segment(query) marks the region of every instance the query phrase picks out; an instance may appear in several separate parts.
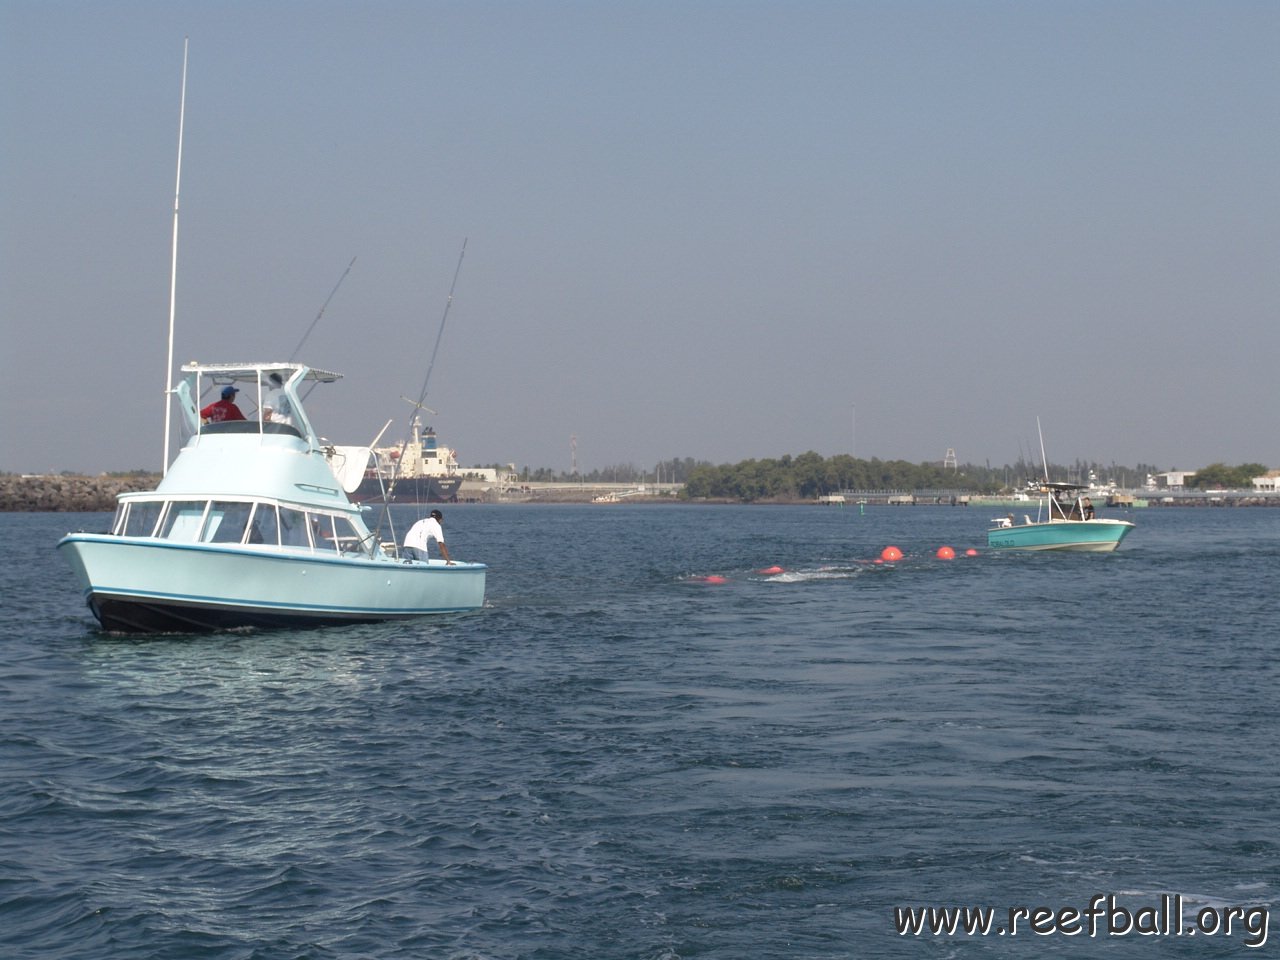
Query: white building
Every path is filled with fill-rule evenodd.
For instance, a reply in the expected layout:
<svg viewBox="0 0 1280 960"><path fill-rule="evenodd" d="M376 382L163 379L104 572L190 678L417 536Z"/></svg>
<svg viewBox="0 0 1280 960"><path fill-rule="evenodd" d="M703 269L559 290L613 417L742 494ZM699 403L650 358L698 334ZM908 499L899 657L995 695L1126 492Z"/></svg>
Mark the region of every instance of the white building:
<svg viewBox="0 0 1280 960"><path fill-rule="evenodd" d="M1157 473L1156 478L1158 486L1171 489L1181 489L1185 487L1186 480L1196 474L1196 471L1172 471L1158 474Z"/></svg>
<svg viewBox="0 0 1280 960"><path fill-rule="evenodd" d="M1277 492L1280 488L1280 470L1271 470L1263 476L1252 478L1252 482L1254 491L1259 493L1266 492Z"/></svg>

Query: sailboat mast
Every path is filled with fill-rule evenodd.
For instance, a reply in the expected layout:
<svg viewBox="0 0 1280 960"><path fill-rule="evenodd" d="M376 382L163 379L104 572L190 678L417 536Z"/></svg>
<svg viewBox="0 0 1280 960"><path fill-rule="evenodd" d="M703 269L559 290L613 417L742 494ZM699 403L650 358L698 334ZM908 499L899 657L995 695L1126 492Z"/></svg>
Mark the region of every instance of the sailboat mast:
<svg viewBox="0 0 1280 960"><path fill-rule="evenodd" d="M173 384L175 316L176 312L176 278L179 204L186 86L189 36L184 41L178 139L177 166L173 220L170 301L166 376L164 432L162 475L166 475L170 459L169 454Z"/></svg>

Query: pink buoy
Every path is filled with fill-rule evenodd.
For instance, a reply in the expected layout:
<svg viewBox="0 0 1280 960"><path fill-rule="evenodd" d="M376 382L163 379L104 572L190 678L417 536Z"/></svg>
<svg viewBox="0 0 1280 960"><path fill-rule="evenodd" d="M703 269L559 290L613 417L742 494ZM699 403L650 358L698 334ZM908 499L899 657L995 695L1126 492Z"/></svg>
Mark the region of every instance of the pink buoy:
<svg viewBox="0 0 1280 960"><path fill-rule="evenodd" d="M892 545L884 548L881 553L881 559L886 562L894 562L902 559L903 555L901 550L897 547Z"/></svg>
<svg viewBox="0 0 1280 960"><path fill-rule="evenodd" d="M724 584L728 582L726 577L715 575L711 575L701 579L702 581L708 584Z"/></svg>
<svg viewBox="0 0 1280 960"><path fill-rule="evenodd" d="M970 548L965 551L965 555L971 557L978 556L978 552L975 548Z"/></svg>
<svg viewBox="0 0 1280 960"><path fill-rule="evenodd" d="M936 555L939 559L950 560L955 558L955 552L952 547L944 545L938 548Z"/></svg>
<svg viewBox="0 0 1280 960"><path fill-rule="evenodd" d="M774 565L760 570L757 572L763 575L775 575L783 573L784 569L780 566Z"/></svg>

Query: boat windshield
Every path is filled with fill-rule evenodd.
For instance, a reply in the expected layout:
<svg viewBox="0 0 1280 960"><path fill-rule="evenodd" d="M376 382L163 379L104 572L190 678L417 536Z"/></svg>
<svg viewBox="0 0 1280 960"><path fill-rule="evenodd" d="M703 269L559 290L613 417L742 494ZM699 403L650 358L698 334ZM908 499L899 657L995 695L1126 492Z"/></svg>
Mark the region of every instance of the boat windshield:
<svg viewBox="0 0 1280 960"><path fill-rule="evenodd" d="M1051 519L1064 520L1088 520L1094 518L1094 508L1089 497L1080 495L1082 488L1072 488L1068 489L1050 489L1050 513Z"/></svg>

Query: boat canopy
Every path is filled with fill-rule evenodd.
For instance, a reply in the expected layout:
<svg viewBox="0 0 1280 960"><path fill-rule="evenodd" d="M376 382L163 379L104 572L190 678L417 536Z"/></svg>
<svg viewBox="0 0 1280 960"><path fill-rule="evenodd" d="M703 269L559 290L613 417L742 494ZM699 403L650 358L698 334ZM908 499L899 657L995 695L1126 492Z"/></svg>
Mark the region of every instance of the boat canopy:
<svg viewBox="0 0 1280 960"><path fill-rule="evenodd" d="M252 400L252 407L243 413L252 418L247 423L258 424L257 432L278 432L281 427L313 442L314 438L298 392L303 383L330 383L340 379L342 374L318 369L294 361L187 363L180 367L186 378L174 388L190 436L215 429L219 432L243 430L238 421L202 425L199 414L205 391L242 384L245 396ZM267 423L267 407L279 407L274 412L273 423Z"/></svg>
<svg viewBox="0 0 1280 960"><path fill-rule="evenodd" d="M342 374L309 367L304 364L292 361L274 362L212 363L189 362L181 367L181 371L211 377L218 383L227 384L240 382L245 383L257 383L263 374L279 373L287 379L292 379L298 370L303 372L299 382L308 380L329 383L342 378Z"/></svg>
<svg viewBox="0 0 1280 960"><path fill-rule="evenodd" d="M1044 482L1041 489L1049 495L1050 518L1061 520L1088 520L1094 518L1094 508L1089 497L1081 493L1090 490L1086 485L1062 482Z"/></svg>

